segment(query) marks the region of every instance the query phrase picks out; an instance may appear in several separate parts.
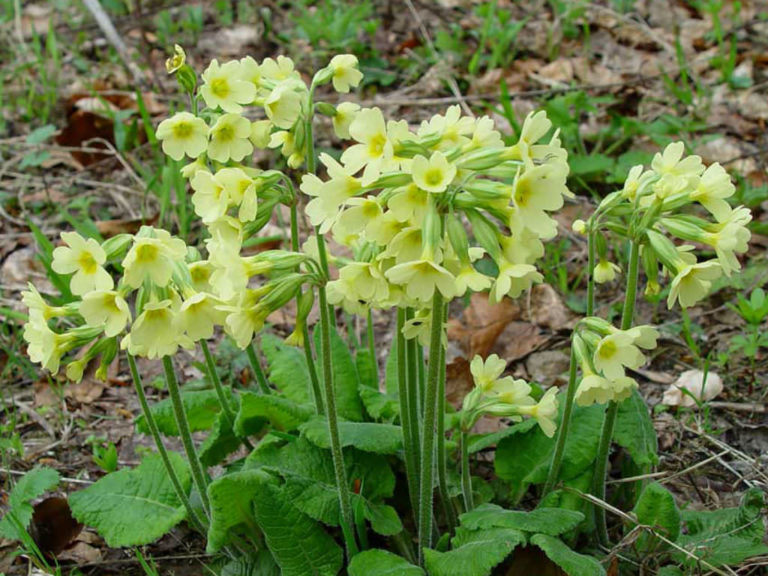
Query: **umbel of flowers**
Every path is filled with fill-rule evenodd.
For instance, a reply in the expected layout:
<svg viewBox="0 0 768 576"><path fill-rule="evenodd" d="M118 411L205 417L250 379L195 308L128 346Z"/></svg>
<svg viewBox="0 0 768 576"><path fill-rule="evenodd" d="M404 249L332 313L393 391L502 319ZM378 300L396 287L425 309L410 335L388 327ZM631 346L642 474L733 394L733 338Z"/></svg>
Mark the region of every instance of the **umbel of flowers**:
<svg viewBox="0 0 768 576"><path fill-rule="evenodd" d="M145 416L191 523L203 528L211 512L206 490L208 480L192 441L171 360L180 348L201 347L224 414L233 417L207 343L220 328L247 352L262 394L275 393L265 377L253 345L270 314L296 299L297 323L287 342L303 347L309 368L316 411L327 419L345 545L350 556L358 550L336 414L330 344L334 306L369 319L371 309L397 310L398 387L407 483L418 526L419 551L432 545L434 471L447 518L453 511L446 484L444 327L447 303L470 292L487 292L491 302L517 297L543 278L535 266L558 229L552 215L569 195L567 154L543 111L527 116L517 143L506 145L491 119L463 116L457 105L413 127L404 120L386 120L381 109L314 101L317 87L328 84L345 94L362 81L354 55L336 56L306 84L288 57L211 62L199 81L179 47L168 66L189 98L189 108L161 122L156 132L166 155L188 162L180 171L193 189L192 204L204 228L203 243L192 247L164 230L145 226L136 235L119 235L101 243L66 231L53 256L52 270L70 277L73 301L60 306L49 305L33 286L22 296L30 312L24 334L30 357L55 374L63 362L69 379L81 379L85 366L98 357L101 376L121 349L126 352ZM630 326L640 260L649 280L649 291L658 290L664 274L671 276L670 301L688 305L702 297L714 276L739 268L734 254L746 250L748 211L730 209L724 199L734 190L721 167L682 157L682 145L671 145L649 170L633 169L623 190L607 196L589 221L576 226L590 238L590 315L574 332L570 386L557 442L561 455L572 403L619 402L637 386L625 370L639 367L658 336L652 328ZM549 437L557 432L557 397L554 388L535 402L528 383L503 376L505 362L493 356L471 362L476 388L465 398L461 418L465 509L472 509L465 436L481 415L535 419ZM201 513L191 505L176 476L145 400L134 356L162 359L177 423L203 507ZM610 280L618 267L608 261L604 232L623 234L632 244L624 322L620 330L592 315L593 280ZM251 253L250 242L281 204L291 212L291 249ZM345 144L341 155L320 154L323 173L317 174L312 123L316 114L330 116L336 137ZM290 169L304 168L300 176L253 166L254 148L279 150ZM676 246L672 238L713 246L717 259L699 263L688 245ZM300 248L299 190L307 196L305 214L312 226ZM317 301L320 348L313 351L308 316ZM713 222L681 210L697 201L715 217ZM345 249L345 256L327 253L326 234ZM556 481L560 458L556 450L549 486ZM423 345L429 348L426 378L418 378L424 367ZM584 375L577 387L576 368Z"/></svg>

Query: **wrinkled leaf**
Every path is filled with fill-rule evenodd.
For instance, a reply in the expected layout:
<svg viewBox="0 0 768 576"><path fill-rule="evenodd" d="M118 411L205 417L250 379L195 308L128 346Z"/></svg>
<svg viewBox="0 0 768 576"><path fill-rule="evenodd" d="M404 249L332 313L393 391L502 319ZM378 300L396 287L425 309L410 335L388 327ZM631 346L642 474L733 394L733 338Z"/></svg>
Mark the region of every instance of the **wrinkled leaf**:
<svg viewBox="0 0 768 576"><path fill-rule="evenodd" d="M24 530L28 527L33 515L33 508L30 502L40 497L47 491L58 485L60 477L58 471L45 467L36 467L28 472L15 484L8 497L8 511L0 522L0 535L11 540L19 539L18 526Z"/></svg>
<svg viewBox="0 0 768 576"><path fill-rule="evenodd" d="M518 546L524 544L526 539L522 532L516 530L504 528L491 528L486 530L474 531L457 531L457 535L454 539L455 548L447 552L439 552L435 550L425 549L424 553L425 565L430 576L489 576L494 567L503 562L510 553Z"/></svg>
<svg viewBox="0 0 768 576"><path fill-rule="evenodd" d="M301 349L285 344L282 340L273 334L265 333L261 339L261 349L267 361L267 368L269 381L279 388L287 399L300 403L306 403L312 400L310 393L311 387L311 381L306 359Z"/></svg>
<svg viewBox="0 0 768 576"><path fill-rule="evenodd" d="M235 420L235 432L242 436L251 434L258 430L268 421L276 429L283 431L289 431L297 429L301 423L307 421L314 412L310 404L299 404L289 399L272 394L267 395L244 392L240 398L240 407Z"/></svg>
<svg viewBox="0 0 768 576"><path fill-rule="evenodd" d="M542 534L537 534L532 536L530 542L540 548L552 562L556 564L569 576L605 576L605 570L597 559L591 556L580 554L572 550L558 538Z"/></svg>
<svg viewBox="0 0 768 576"><path fill-rule="evenodd" d="M646 403L636 389L629 398L619 404L613 438L616 443L625 448L632 459L639 467L655 466L658 462L658 445L656 433Z"/></svg>
<svg viewBox="0 0 768 576"><path fill-rule="evenodd" d="M153 454L144 458L140 465L133 469L124 469L105 476L94 484L70 495L69 502L73 515L78 521L95 529L110 547L133 546L148 544L158 539L186 517L186 512L173 487L160 456ZM191 481L188 466L180 455L169 451L169 457L184 490L188 492Z"/></svg>
<svg viewBox="0 0 768 576"><path fill-rule="evenodd" d="M349 576L424 576L424 571L420 568L409 563L403 558L385 550L375 549L371 549L360 553L353 558L349 565L348 570Z"/></svg>
<svg viewBox="0 0 768 576"><path fill-rule="evenodd" d="M343 447L352 446L363 451L381 454L396 454L402 447L402 432L399 426L389 424L365 422L343 422L338 423L340 440ZM301 434L318 447L330 449L330 439L327 420L323 417L316 416L300 426Z"/></svg>
<svg viewBox="0 0 768 576"><path fill-rule="evenodd" d="M461 515L460 520L462 527L471 530L477 530L489 528L508 528L526 532L541 533L556 536L564 533L574 528L584 520L584 515L576 511L554 508L539 508L529 512L505 509L495 504L484 504L479 506L472 511Z"/></svg>

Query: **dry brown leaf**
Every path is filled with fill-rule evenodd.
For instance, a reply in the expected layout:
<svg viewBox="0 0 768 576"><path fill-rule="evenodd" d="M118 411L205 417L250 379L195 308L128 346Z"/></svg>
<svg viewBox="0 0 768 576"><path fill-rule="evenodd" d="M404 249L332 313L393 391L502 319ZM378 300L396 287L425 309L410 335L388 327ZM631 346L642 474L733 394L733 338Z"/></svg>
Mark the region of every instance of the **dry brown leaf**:
<svg viewBox="0 0 768 576"><path fill-rule="evenodd" d="M490 304L486 294L476 293L471 296L470 305L464 310L463 321L452 319L448 324L448 338L459 342L469 358L473 357L478 354L484 357L488 355L508 323L520 317L520 310L518 306L506 299L497 305Z"/></svg>
<svg viewBox="0 0 768 576"><path fill-rule="evenodd" d="M160 214L156 214L150 218L138 219L119 220L97 221L96 224L98 230L101 235L107 238L120 234L136 234L142 225L153 226L157 221Z"/></svg>
<svg viewBox="0 0 768 576"><path fill-rule="evenodd" d="M64 388L64 394L66 398L69 398L81 404L89 404L100 398L105 388L104 383L92 377L88 377L84 376L80 383L68 383Z"/></svg>
<svg viewBox="0 0 768 576"><path fill-rule="evenodd" d="M531 380L547 386L554 385L564 372L568 371L570 363L570 355L560 350L547 350L534 353L529 356L526 361L526 369Z"/></svg>
<svg viewBox="0 0 768 576"><path fill-rule="evenodd" d="M539 327L527 322L510 322L504 328L497 338L493 347L491 348L490 353L495 353L509 362L513 362L526 356L538 348L544 343L549 340L548 336L542 334Z"/></svg>

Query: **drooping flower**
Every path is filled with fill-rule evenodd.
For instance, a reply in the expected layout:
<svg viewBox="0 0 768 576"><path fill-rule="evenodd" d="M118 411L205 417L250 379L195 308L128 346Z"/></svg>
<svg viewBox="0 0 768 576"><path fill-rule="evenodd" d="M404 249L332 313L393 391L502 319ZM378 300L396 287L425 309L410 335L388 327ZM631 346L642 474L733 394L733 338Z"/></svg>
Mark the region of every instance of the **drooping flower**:
<svg viewBox="0 0 768 576"><path fill-rule="evenodd" d="M108 290L103 291L94 291L84 295L79 307L79 312L88 326L95 327L104 326L104 332L107 337L113 337L122 332L126 325L131 319L131 313L128 304L119 292Z"/></svg>
<svg viewBox="0 0 768 576"><path fill-rule="evenodd" d="M350 54L334 55L329 65L333 72L332 81L335 91L342 93L348 93L350 89L358 86L363 77L363 75L358 68L358 60L356 56Z"/></svg>
<svg viewBox="0 0 768 576"><path fill-rule="evenodd" d="M445 299L450 300L456 295L455 278L444 268L431 260L421 259L396 265L388 270L385 274L390 282L403 286L406 293L409 298L425 303L431 301L436 289L439 290Z"/></svg>
<svg viewBox="0 0 768 576"><path fill-rule="evenodd" d="M528 415L536 420L543 433L550 438L554 437L557 427L556 421L558 414L558 410L557 387L552 386L547 390L538 403L532 406L519 406L518 410L519 414Z"/></svg>
<svg viewBox="0 0 768 576"><path fill-rule="evenodd" d="M155 359L175 354L180 346L189 347L190 342L179 325L178 312L170 299L145 303L143 310L132 325L130 332L123 340L122 346L127 349L132 355Z"/></svg>
<svg viewBox="0 0 768 576"><path fill-rule="evenodd" d="M611 282L615 279L617 274L621 272L621 268L614 263L607 260L601 259L595 267L594 266L593 273L594 281L599 284L604 283Z"/></svg>
<svg viewBox="0 0 768 576"><path fill-rule="evenodd" d="M175 263L183 261L186 254L186 245L182 240L172 237L167 231L160 229L152 229L153 236L138 236L134 239L134 243L122 262L125 282L133 288L138 288L148 279L158 287L163 287L168 284L172 276Z"/></svg>
<svg viewBox="0 0 768 576"><path fill-rule="evenodd" d="M679 301L681 307L686 308L692 306L707 295L713 281L721 275L722 269L717 261L707 261L700 263L685 265L678 269L677 273L672 281L667 302L669 309L674 305L675 301Z"/></svg>
<svg viewBox="0 0 768 576"><path fill-rule="evenodd" d="M345 140L350 138L349 128L357 113L360 109L360 106L356 103L347 101L339 104L336 108L336 113L332 120L334 131L337 137Z"/></svg>

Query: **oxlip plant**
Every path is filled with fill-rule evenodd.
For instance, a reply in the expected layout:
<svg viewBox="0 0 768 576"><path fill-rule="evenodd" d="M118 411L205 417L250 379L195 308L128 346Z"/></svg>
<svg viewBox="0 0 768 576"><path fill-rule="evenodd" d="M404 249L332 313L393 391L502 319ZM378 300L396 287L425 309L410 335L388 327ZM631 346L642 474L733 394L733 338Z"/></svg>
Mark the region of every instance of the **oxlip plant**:
<svg viewBox="0 0 768 576"><path fill-rule="evenodd" d="M31 284L22 297L30 312L24 333L30 358L55 375L63 365L68 379L78 381L92 362L101 377L120 354L125 354L142 411L137 428L152 435L157 451L134 469L122 469L69 496L75 518L95 528L111 546L136 546L154 541L183 520L205 538L213 569L233 574L488 574L522 546L533 546L571 576L604 574L598 558L571 550L594 522L599 545L609 544L604 508L586 502L605 503L606 469L614 438L644 465L655 463L655 436L642 446L626 442L626 426L647 430L651 422L631 371L643 366L659 335L653 327L633 323L641 269L650 293L668 283L670 305L690 306L705 296L713 278L739 270L736 254L747 251L749 211L726 203L734 188L722 166L706 167L677 142L656 156L650 169L633 167L623 189L606 196L589 219L574 226L589 239L587 315L573 329L568 387L564 393L505 375L506 362L495 355L470 360L474 385L458 412L446 402L446 322L450 302L473 293L485 293L492 303L519 296L544 279L537 265L558 228L552 216L569 196L567 154L543 111L528 115L516 143L506 146L490 117L468 117L456 105L415 127L348 99L335 105L318 99L318 89L327 85L345 95L363 79L353 55L337 55L307 83L288 57L212 61L198 78L179 46L166 65L188 99L188 106L160 123L156 135L193 190L192 202L205 239L193 246L165 230L144 225L136 235L120 234L101 243L67 231L53 254L52 270L69 278L73 302L51 306ZM615 235L628 246L625 301L619 328L595 315L594 283L613 281L621 271L609 258L606 236ZM221 331L248 355L254 385L240 387L224 384L211 343ZM254 239L281 206L290 212L290 249L254 251ZM209 388L182 389L172 360L181 350L202 351ZM138 359L162 362L169 398L152 406L147 402ZM494 468L511 489L504 495L473 473L472 455L498 442ZM373 313L390 315L394 329L384 377L380 377ZM295 328L283 342L265 329L270 314L295 302ZM318 116L328 118L343 148L317 156L313 134ZM274 150L285 159L286 171L260 169L252 161L256 149ZM336 328L339 309L366 322L364 339L352 328L347 343ZM499 435L472 434L481 417L505 418L511 425ZM533 511L511 510L492 502L514 506L533 484L542 500ZM662 487L640 494L648 510L671 497ZM25 529L30 517L19 508L4 529L10 534ZM653 534L672 542L674 529L660 534L638 507L635 516ZM167 449L164 436L179 436L185 457ZM717 257L700 261L694 246L712 246ZM684 552L682 561L711 563L696 552ZM192 433L207 430L206 441L197 446Z"/></svg>

